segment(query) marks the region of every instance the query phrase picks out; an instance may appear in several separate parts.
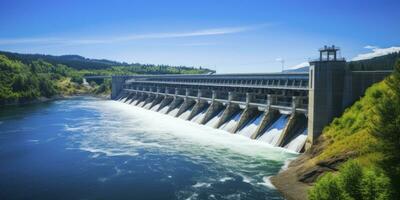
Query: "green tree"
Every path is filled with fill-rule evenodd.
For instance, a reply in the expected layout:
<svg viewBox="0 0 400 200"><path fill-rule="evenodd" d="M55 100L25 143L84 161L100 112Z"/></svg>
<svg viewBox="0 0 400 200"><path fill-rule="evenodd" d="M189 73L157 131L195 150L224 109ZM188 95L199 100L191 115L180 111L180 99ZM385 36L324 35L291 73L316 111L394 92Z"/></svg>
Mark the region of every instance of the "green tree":
<svg viewBox="0 0 400 200"><path fill-rule="evenodd" d="M340 175L338 179L340 185L347 194L352 198L358 200L358 199L362 199L361 196L361 186L362 176L363 174L361 166L357 163L353 161L348 161L350 162L345 163L340 170Z"/></svg>
<svg viewBox="0 0 400 200"><path fill-rule="evenodd" d="M369 169L364 172L363 178L361 182L361 195L363 200L390 200L391 198L391 188L390 179L381 172L380 171L379 173L377 169Z"/></svg>
<svg viewBox="0 0 400 200"><path fill-rule="evenodd" d="M322 177L318 180L316 184L309 192L309 200L352 200L352 198L348 196L348 195L339 184L339 179L331 173L328 173Z"/></svg>
<svg viewBox="0 0 400 200"><path fill-rule="evenodd" d="M382 145L379 146L379 150L385 155L381 164L383 169L387 171L388 175L392 177L393 183L395 188L400 188L400 119L400 61L398 61L396 65L395 70L392 75L386 80L389 90L385 91L380 100L381 102L376 109L376 114L374 125L372 128L373 134L382 141ZM398 189L396 191L396 196L400 197Z"/></svg>

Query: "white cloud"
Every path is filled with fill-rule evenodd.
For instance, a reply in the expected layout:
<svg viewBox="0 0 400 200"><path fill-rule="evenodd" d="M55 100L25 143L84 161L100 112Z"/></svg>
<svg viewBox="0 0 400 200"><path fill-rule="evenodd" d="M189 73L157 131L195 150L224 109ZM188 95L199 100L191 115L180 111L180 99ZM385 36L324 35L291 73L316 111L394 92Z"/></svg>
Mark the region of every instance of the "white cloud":
<svg viewBox="0 0 400 200"><path fill-rule="evenodd" d="M289 69L296 69L304 67L306 67L310 66L309 63L310 62L304 62L302 63L301 63L297 65L289 67Z"/></svg>
<svg viewBox="0 0 400 200"><path fill-rule="evenodd" d="M380 47L369 45L368 45L363 48L368 49L376 49Z"/></svg>
<svg viewBox="0 0 400 200"><path fill-rule="evenodd" d="M79 38L75 39L65 38L25 38L3 39L0 38L0 45L25 44L65 44L70 45L93 44L103 44L121 42L126 42L135 40L152 39L182 38L187 37L196 37L203 36L220 35L231 34L250 31L269 26L269 24L260 24L258 25L249 26L233 27L228 27L212 29L206 29L193 31L183 32L156 33L140 34L136 34L114 37L92 39L90 38Z"/></svg>
<svg viewBox="0 0 400 200"><path fill-rule="evenodd" d="M400 47L395 47L383 48L379 48L378 47L371 49L373 51L368 53L358 55L352 59L350 60L354 61L363 60L372 58L385 55L396 52L400 52Z"/></svg>
<svg viewBox="0 0 400 200"><path fill-rule="evenodd" d="M180 46L212 46L217 44L215 43L209 43L206 42L202 43L187 43L179 45Z"/></svg>

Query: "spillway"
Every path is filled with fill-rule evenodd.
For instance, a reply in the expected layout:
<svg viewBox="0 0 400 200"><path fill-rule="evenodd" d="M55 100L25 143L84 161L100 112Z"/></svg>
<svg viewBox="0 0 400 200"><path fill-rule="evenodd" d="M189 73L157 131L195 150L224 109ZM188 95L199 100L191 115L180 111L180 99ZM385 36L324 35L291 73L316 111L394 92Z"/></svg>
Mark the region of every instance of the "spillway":
<svg viewBox="0 0 400 200"><path fill-rule="evenodd" d="M145 103L145 101L140 102L137 106L139 107L143 107L143 106Z"/></svg>
<svg viewBox="0 0 400 200"><path fill-rule="evenodd" d="M280 138L284 128L285 128L286 124L288 121L289 116L284 114L282 114L272 125L272 126L267 129L264 134L259 137L258 140L269 143L270 144L277 147L279 139Z"/></svg>
<svg viewBox="0 0 400 200"><path fill-rule="evenodd" d="M150 102L146 104L143 108L148 109L151 107L152 103Z"/></svg>
<svg viewBox="0 0 400 200"><path fill-rule="evenodd" d="M186 120L190 115L192 111L192 109L189 109L183 113L179 116L179 118L184 119Z"/></svg>
<svg viewBox="0 0 400 200"><path fill-rule="evenodd" d="M206 125L212 127L218 126L216 125L218 124L221 117L223 113L223 110L220 111L220 112L205 124Z"/></svg>
<svg viewBox="0 0 400 200"><path fill-rule="evenodd" d="M247 123L242 129L237 132L237 134L250 138L256 131L260 124L263 116L263 114L260 114L258 115Z"/></svg>
<svg viewBox="0 0 400 200"><path fill-rule="evenodd" d="M179 108L178 107L174 109L169 112L168 115L172 116L176 116L177 112L178 114Z"/></svg>
<svg viewBox="0 0 400 200"><path fill-rule="evenodd" d="M261 111L255 107L241 107L236 104L226 104L218 103L212 104L211 102L199 101L195 102L184 98L164 98L163 100L157 99L150 100L149 97L145 98L141 95L131 95L125 94L120 96L117 101L161 113L165 114L185 120L189 120L196 123L205 125L249 138L257 137L256 139L270 144L274 146L280 146L295 152L303 151L307 137L307 132L304 127L304 116L299 117L303 120L292 120L295 125L289 125L292 121L288 119L296 118L298 115L280 114L276 110L271 112ZM298 126L299 121L303 125ZM286 129L284 127L296 127ZM270 117L268 113L272 113ZM282 130L286 130L284 134ZM157 102L154 106L155 100Z"/></svg>
<svg viewBox="0 0 400 200"><path fill-rule="evenodd" d="M230 119L219 128L220 129L230 132L233 132L238 123L243 112L242 110L237 113Z"/></svg>
<svg viewBox="0 0 400 200"><path fill-rule="evenodd" d="M136 105L138 101L138 99L136 99L130 102L132 103L129 104L133 105Z"/></svg>
<svg viewBox="0 0 400 200"><path fill-rule="evenodd" d="M307 136L307 129L305 129L305 130L301 132L296 136L286 145L284 147L292 151L296 152L300 152L303 148L306 142Z"/></svg>
<svg viewBox="0 0 400 200"><path fill-rule="evenodd" d="M203 110L203 111L199 113L194 117L190 120L193 122L195 122L200 124L204 117L206 113L206 109Z"/></svg>
<svg viewBox="0 0 400 200"><path fill-rule="evenodd" d="M155 111L156 111L160 108L161 104L161 102L153 106L150 110Z"/></svg>
<svg viewBox="0 0 400 200"><path fill-rule="evenodd" d="M170 105L166 106L159 111L161 113L166 114L167 113L169 109L169 106Z"/></svg>

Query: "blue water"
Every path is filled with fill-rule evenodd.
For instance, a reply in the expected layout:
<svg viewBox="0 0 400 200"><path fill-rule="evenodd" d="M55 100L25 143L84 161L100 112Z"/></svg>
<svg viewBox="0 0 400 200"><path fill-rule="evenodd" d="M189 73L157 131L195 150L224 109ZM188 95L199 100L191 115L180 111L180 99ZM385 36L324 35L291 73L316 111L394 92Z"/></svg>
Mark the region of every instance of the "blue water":
<svg viewBox="0 0 400 200"><path fill-rule="evenodd" d="M0 199L158 199L162 200L175 199L282 199L278 192L270 185L267 177L278 173L285 161L295 156L280 149L271 147L265 144L208 127L117 102L86 97L81 97L39 104L14 107L2 107L0 115Z"/></svg>

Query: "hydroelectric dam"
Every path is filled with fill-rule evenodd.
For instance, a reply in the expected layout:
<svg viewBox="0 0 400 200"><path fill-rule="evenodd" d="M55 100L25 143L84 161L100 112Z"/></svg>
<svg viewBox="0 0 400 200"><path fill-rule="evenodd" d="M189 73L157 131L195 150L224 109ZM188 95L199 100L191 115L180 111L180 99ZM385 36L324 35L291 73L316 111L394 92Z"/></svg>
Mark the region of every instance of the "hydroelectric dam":
<svg viewBox="0 0 400 200"><path fill-rule="evenodd" d="M325 46L319 50L319 59L310 62L309 72L293 73L227 74L177 75L152 75L112 76L112 99L153 111L223 130L268 143L274 146L286 148L293 151L300 152L311 147L326 126L336 117L340 116L345 109L361 97L367 88L371 85L382 80L392 72L388 71L353 71L346 65L346 61L338 56L339 47L331 46Z"/></svg>

